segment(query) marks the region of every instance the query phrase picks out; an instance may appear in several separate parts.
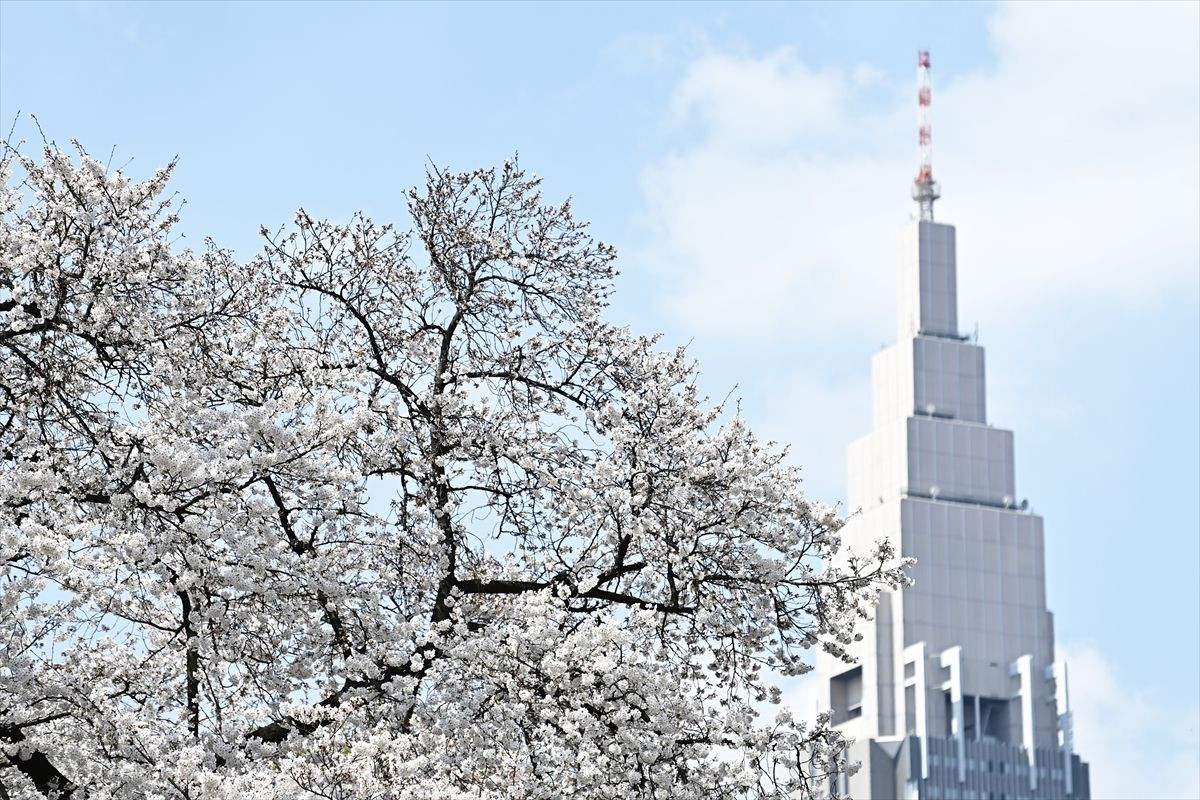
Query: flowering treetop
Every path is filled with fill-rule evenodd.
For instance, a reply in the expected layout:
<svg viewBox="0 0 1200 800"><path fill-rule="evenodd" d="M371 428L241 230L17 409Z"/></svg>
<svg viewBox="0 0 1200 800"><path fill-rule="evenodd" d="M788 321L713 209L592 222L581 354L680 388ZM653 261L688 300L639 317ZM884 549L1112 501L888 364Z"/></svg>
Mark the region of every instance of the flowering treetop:
<svg viewBox="0 0 1200 800"><path fill-rule="evenodd" d="M781 452L699 396L688 357L603 320L616 254L573 218L569 204L549 205L515 163L458 175L435 170L408 197L411 233L358 216L343 226L300 213L245 264L212 243L199 253L173 247L174 204L165 192L171 166L142 182L50 145L39 160L5 145L0 252L0 497L0 797L323 798L778 798L825 792L843 743L826 726L759 714L774 675L806 672L803 651L818 646L840 655L880 590L906 581L889 545L859 555L840 554L837 515L805 499Z"/></svg>

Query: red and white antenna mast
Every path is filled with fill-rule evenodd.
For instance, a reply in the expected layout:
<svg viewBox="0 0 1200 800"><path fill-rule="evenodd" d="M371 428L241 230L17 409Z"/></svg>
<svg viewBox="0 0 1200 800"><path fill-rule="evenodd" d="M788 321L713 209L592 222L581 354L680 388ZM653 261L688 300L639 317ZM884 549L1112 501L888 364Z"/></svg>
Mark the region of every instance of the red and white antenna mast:
<svg viewBox="0 0 1200 800"><path fill-rule="evenodd" d="M930 54L928 50L919 50L918 55L918 136L920 160L919 170L914 182L912 197L919 204L921 220L933 221L933 202L940 197L940 188L933 178L931 158L932 147L931 142L930 110L931 100L930 63Z"/></svg>

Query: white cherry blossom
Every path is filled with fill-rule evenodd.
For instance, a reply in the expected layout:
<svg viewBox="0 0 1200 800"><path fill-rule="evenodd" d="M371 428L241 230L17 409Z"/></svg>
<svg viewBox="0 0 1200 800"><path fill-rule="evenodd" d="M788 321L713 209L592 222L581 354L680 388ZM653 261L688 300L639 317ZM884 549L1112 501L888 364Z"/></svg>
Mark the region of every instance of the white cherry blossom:
<svg viewBox="0 0 1200 800"><path fill-rule="evenodd" d="M603 320L616 254L573 218L569 204L549 205L515 163L459 175L435 170L408 197L411 233L358 216L341 225L298 212L291 226L264 232L263 252L244 264L211 242L198 252L179 248L169 166L140 183L86 155L46 146L39 159L4 145L0 280L0 796L8 798L586 798L779 798L825 794L843 742L826 727L761 708L780 699L775 676L806 672L805 650L818 646L840 655L880 590L907 581L889 545L852 556L839 552L839 517L805 498L779 447L758 440L741 417L700 397L689 357Z"/></svg>

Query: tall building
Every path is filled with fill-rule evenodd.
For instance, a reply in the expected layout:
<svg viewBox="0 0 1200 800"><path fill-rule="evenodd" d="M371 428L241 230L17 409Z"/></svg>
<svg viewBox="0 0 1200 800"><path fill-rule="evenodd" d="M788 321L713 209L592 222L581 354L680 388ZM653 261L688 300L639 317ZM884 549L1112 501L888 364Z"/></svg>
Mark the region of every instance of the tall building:
<svg viewBox="0 0 1200 800"><path fill-rule="evenodd" d="M863 549L884 536L899 544L901 555L917 558L912 588L884 594L875 616L852 651L853 665L822 653L817 664L823 699L837 729L854 738L849 757L862 765L857 774L838 776L836 790L859 800L918 798L925 800L1089 800L1089 769L1073 751L1066 664L1055 658L1052 614L1046 608L1042 518L1016 500L1012 432L987 424L984 349L958 331L955 227L933 221L933 203L940 196L929 164L928 52L920 53L921 165L913 190L920 216L903 229L900 247L898 343L878 353L872 360L872 430L848 448L848 505L861 511L843 529L848 545Z"/></svg>

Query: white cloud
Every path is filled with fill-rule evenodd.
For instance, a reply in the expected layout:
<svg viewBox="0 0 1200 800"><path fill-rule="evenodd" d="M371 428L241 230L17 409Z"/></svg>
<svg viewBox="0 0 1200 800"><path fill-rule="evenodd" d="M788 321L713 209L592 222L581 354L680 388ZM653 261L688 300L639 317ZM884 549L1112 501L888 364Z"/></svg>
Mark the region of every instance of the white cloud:
<svg viewBox="0 0 1200 800"><path fill-rule="evenodd" d="M885 165L868 159L831 163L788 153L769 158L714 147L667 159L648 173L645 184L659 223L656 238L662 250L649 256L673 290L663 293L664 310L693 329L715 330L737 338L752 338L795 321L804 337L820 333L862 306L882 316L893 280L894 244L880 235L864 236L865 231L894 231L896 202L861 201L879 196L880 175L894 177L893 185L903 187L906 171L900 161Z"/></svg>
<svg viewBox="0 0 1200 800"><path fill-rule="evenodd" d="M935 73L934 164L946 191L938 215L959 224L962 304L977 313L1018 314L1071 297L1124 307L1153 305L1177 291L1196 291L1200 202L1200 57L1195 35L1200 20L1198 4L1136 5L1018 4L1001 6L989 25L997 64L994 70L946 77ZM816 70L789 47L753 59L711 54L694 62L678 87L668 116L677 125L700 122L701 140L649 167L644 178L654 245L640 255L663 280L662 310L690 328L746 339L798 320L807 335L819 335L836 321L853 315L874 331L890 330L896 231L910 205L904 199L916 164L912 86L893 86L893 101L881 111L863 111L862 92L878 92L878 72L870 65Z"/></svg>
<svg viewBox="0 0 1200 800"><path fill-rule="evenodd" d="M784 48L759 59L738 59L720 55L712 55L694 64L677 90L671 106L672 115L681 120L697 113L709 129L713 138L730 145L791 145L807 136L834 134L842 124L842 104L846 97L845 81L839 73L814 71L799 60L794 49Z"/></svg>
<svg viewBox="0 0 1200 800"><path fill-rule="evenodd" d="M1151 698L1117 671L1096 648L1082 644L1069 644L1059 649L1068 663L1070 696L1075 719L1076 749L1090 764L1092 797L1096 800L1123 800L1139 797L1161 800L1190 800L1200 796L1200 707L1182 707L1166 698Z"/></svg>
<svg viewBox="0 0 1200 800"><path fill-rule="evenodd" d="M971 75L952 81L940 98L950 143L942 162L953 183L955 217L969 233L962 250L963 262L975 265L974 300L993 299L1006 310L1070 295L1117 305L1152 303L1180 289L1196 287L1197 224L1200 213L1200 71L1200 4L1153 5L1022 4L1003 6L990 25L1000 64L995 73Z"/></svg>

